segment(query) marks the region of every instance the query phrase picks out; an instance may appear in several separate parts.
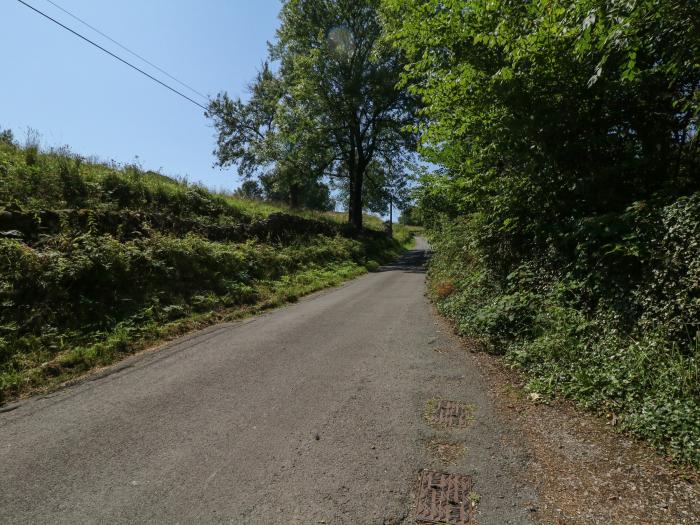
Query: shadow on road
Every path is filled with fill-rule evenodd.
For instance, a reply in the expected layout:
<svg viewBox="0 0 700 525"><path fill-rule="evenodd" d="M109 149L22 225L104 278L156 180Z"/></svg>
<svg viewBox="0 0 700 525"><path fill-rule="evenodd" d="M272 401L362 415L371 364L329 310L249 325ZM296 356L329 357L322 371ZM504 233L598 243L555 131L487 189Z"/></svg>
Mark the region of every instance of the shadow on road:
<svg viewBox="0 0 700 525"><path fill-rule="evenodd" d="M382 266L376 272L401 271L408 273L426 273L426 264L429 257L429 252L425 250L411 250L405 254L400 258L392 263Z"/></svg>

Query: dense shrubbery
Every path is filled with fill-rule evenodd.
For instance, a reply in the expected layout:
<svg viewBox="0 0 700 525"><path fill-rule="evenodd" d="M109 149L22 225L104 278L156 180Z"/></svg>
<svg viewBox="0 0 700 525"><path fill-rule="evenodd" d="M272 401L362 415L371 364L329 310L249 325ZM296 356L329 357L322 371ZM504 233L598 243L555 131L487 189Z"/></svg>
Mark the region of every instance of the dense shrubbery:
<svg viewBox="0 0 700 525"><path fill-rule="evenodd" d="M0 316L3 332L0 341L0 374L6 382L0 390L19 388L1 372L21 371L30 363L35 366L52 360L55 355L79 345L90 345L100 341L117 327L136 329L142 322L167 322L195 313L257 302L265 292L265 285L301 271L342 263L354 264L359 268L366 260L363 245L358 241L341 237L301 238L289 245L275 246L252 241L238 244L212 242L194 235L178 238L155 233L147 238L124 242L105 235L57 236L37 250L16 240L0 239ZM290 287L287 298L292 298L300 292Z"/></svg>
<svg viewBox="0 0 700 525"><path fill-rule="evenodd" d="M424 178L419 208L436 252L430 272L434 294L442 311L454 319L460 332L479 339L531 374L530 389L564 394L610 416L619 425L647 439L679 460L700 464L700 175L697 128L700 105L700 3L683 0L567 0L526 2L466 0L384 0L389 38L410 57L404 81L423 102L423 154L443 169Z"/></svg>
<svg viewBox="0 0 700 525"><path fill-rule="evenodd" d="M700 464L700 343L698 337L700 280L698 276L700 229L686 230L700 217L700 194L663 209L657 225L660 237L650 245L645 279L620 292L617 299L599 299L594 307L590 305L591 284L599 276L592 272L590 279L577 279L570 273L547 270L530 262L521 264L502 280L479 252L479 231L470 220L434 224L430 236L435 253L430 269L431 293L441 312L454 320L460 333L478 339L491 351L505 354L508 361L527 371L530 377L528 389L535 392L565 395L607 415L615 424L648 440L677 459Z"/></svg>
<svg viewBox="0 0 700 525"><path fill-rule="evenodd" d="M99 364L107 364L138 345L141 340L169 333L167 329L229 309L278 304L360 273L369 265L395 255L400 244L375 231L360 237L342 236L342 228L331 220L328 224L275 214L276 222L262 220L265 212L276 211L272 206L212 194L203 188L181 184L156 174L145 174L133 166L124 169L85 162L66 154L33 152L28 160L26 149L0 143L0 198L8 203L5 211L24 231L0 231L0 400L52 380L62 380ZM232 225L246 223L255 237L237 242L207 238L202 224ZM169 223L187 220L197 233L175 234ZM73 215L44 211L67 207L85 207ZM144 219L150 212L159 214L160 228ZM296 227L282 237L275 228L289 223ZM112 229L97 223L109 219L117 222ZM122 211L131 209L140 219L134 224L131 215ZM48 217L60 224L47 225Z"/></svg>

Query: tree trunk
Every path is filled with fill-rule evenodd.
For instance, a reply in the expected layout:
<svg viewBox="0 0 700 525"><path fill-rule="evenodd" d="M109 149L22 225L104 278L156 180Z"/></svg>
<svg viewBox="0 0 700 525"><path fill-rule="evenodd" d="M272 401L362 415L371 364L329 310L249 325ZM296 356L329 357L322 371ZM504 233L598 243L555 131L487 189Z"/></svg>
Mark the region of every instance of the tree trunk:
<svg viewBox="0 0 700 525"><path fill-rule="evenodd" d="M289 188L289 202L290 206L294 209L299 208L300 185L292 183Z"/></svg>
<svg viewBox="0 0 700 525"><path fill-rule="evenodd" d="M393 237L393 199L391 195L389 198L389 223L388 232L390 237Z"/></svg>
<svg viewBox="0 0 700 525"><path fill-rule="evenodd" d="M354 178L353 173L354 172L350 171L349 182L349 193L348 198L349 196L348 207L348 224L353 226L353 217L355 205Z"/></svg>
<svg viewBox="0 0 700 525"><path fill-rule="evenodd" d="M354 152L352 156L348 161L349 183L349 194L348 221L352 229L356 232L361 232L363 227L362 202L362 189L364 174L364 168L360 163L357 155Z"/></svg>
<svg viewBox="0 0 700 525"><path fill-rule="evenodd" d="M362 197L363 176L361 173L355 172L351 176L349 207L349 222L353 230L357 232L361 232L363 228Z"/></svg>

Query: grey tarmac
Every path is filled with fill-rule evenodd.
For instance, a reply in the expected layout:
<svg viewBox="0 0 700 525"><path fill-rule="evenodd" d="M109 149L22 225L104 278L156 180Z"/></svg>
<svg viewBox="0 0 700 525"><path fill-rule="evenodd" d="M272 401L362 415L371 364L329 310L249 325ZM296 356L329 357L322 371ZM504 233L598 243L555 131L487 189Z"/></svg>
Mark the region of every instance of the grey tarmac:
<svg viewBox="0 0 700 525"><path fill-rule="evenodd" d="M156 523L313 524L412 524L412 495L422 468L473 476L478 524L530 524L528 507L537 496L518 479L529 459L512 444L514 430L492 404L482 372L434 314L425 296L425 242L418 238L417 247L396 264L246 321L210 327L155 350L132 357L111 369L53 394L24 400L15 410L0 413L0 522L8 524ZM473 405L474 420L466 429L432 428L424 417L427 404L442 398ZM440 444L463 443L466 452L448 464L435 451Z"/></svg>

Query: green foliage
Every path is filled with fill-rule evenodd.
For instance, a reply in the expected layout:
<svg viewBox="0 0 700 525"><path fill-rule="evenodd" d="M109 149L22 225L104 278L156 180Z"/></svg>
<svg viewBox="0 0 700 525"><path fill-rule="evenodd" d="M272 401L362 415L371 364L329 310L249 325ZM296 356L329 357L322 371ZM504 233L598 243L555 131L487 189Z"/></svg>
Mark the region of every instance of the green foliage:
<svg viewBox="0 0 700 525"><path fill-rule="evenodd" d="M506 0L383 0L383 13L388 39L409 59L401 84L421 99L421 152L440 168L423 177L418 206L436 253L430 273L434 295L442 311L454 319L462 333L481 339L490 350L502 353L532 376L531 388L566 395L613 418L623 428L645 438L679 460L699 464L697 357L700 320L698 281L700 196L700 163L697 134L700 105L700 4L683 0L569 0L517 2Z"/></svg>
<svg viewBox="0 0 700 525"><path fill-rule="evenodd" d="M279 237L263 233L247 239L227 240L219 237L223 227L237 231L241 224L264 225L263 216L278 209L263 204L228 197L131 166L121 169L87 162L64 151L37 154L34 165L26 164L26 151L13 145L0 145L0 198L7 204L0 219L14 221L23 232L0 231L0 401L44 384L58 382L100 365L108 364L153 339L215 321L222 312L240 312L273 306L364 272L367 260L384 261L394 256L400 244L374 231L358 239L342 235L343 227L319 228L336 234L295 233ZM328 221L340 221L335 215L324 216L298 211ZM67 207L82 207L70 214L53 211ZM25 221L38 224L37 232L26 226Z"/></svg>
<svg viewBox="0 0 700 525"><path fill-rule="evenodd" d="M398 211L406 207L411 200L411 184L416 180L409 168L412 164L402 162L398 164L393 161L373 162L367 167L365 175L366 181L363 185L362 201L364 208L372 212L388 216L391 221ZM348 204L350 199L349 187L346 183L336 184L340 202Z"/></svg>
<svg viewBox="0 0 700 525"><path fill-rule="evenodd" d="M392 231L393 229L393 237L399 244L405 248L409 248L413 246L415 239L414 231L408 227L404 225L400 224L393 224Z"/></svg>
<svg viewBox="0 0 700 525"><path fill-rule="evenodd" d="M80 173L81 158L72 159L66 156L59 160L59 179L63 189L63 197L66 203L71 207L83 207L88 197L88 187Z"/></svg>
<svg viewBox="0 0 700 525"><path fill-rule="evenodd" d="M378 270L380 266L378 262L373 260L368 260L365 265L366 269L371 272L377 271Z"/></svg>
<svg viewBox="0 0 700 525"><path fill-rule="evenodd" d="M312 177L285 176L279 169L260 176L265 199L274 202L287 202L292 208L297 209L301 207L321 211L331 211L335 209L335 201L332 197L329 186Z"/></svg>
<svg viewBox="0 0 700 525"><path fill-rule="evenodd" d="M257 181L251 180L247 180L242 183L240 187L235 190L235 195L245 199L258 200L263 200L263 191Z"/></svg>
<svg viewBox="0 0 700 525"><path fill-rule="evenodd" d="M460 334L478 339L489 351L506 354L507 361L528 372L530 391L554 395L561 394L605 415L618 427L648 440L660 450L679 461L700 464L700 421L697 416L700 405L700 345L697 280L699 232L696 223L700 207L700 194L661 210L657 242L649 246L650 281L624 291L624 307L614 301L599 301L595 308L588 305L593 291L588 283L524 264L501 282L479 250L480 227L468 220L459 222L448 220L428 230L434 253L429 270L431 295L442 313L454 320Z"/></svg>
<svg viewBox="0 0 700 525"><path fill-rule="evenodd" d="M13 133L11 129L6 129L4 130L0 129L0 144L7 145L14 145L14 137Z"/></svg>
<svg viewBox="0 0 700 525"><path fill-rule="evenodd" d="M411 205L402 210L401 215L399 220L400 224L408 226L423 226L423 219L421 214L421 210L416 206Z"/></svg>
<svg viewBox="0 0 700 525"><path fill-rule="evenodd" d="M402 55L380 40L381 28L378 16L378 0L332 0L328 1L288 0L282 6L276 40L270 47L270 60L279 65L275 73L266 63L252 84L250 100L246 103L222 93L211 103L207 115L213 119L218 132L217 155L221 166L235 164L245 176L262 175L273 179L289 193L291 206L296 206L295 195L302 195L308 181L316 182L325 177L333 177L348 194L349 221L356 230L362 230L365 176L370 165L396 163L405 157L414 137L404 127L413 121L413 99L404 89L395 89L403 66Z"/></svg>
<svg viewBox="0 0 700 525"><path fill-rule="evenodd" d="M155 213L169 216L173 220L196 220L203 224L232 225L250 222L264 218L273 213L291 210L287 204L263 202L240 194L234 195L213 192L196 184L176 180L158 173L144 170L134 165L123 166L88 161L63 149L41 153L37 150L31 166L26 163L26 150L12 145L0 144L0 203L14 203L24 209L50 209L83 208L94 210L133 210L144 213ZM333 213L326 213L305 209L295 209L294 213L305 217L340 223L346 222L345 218Z"/></svg>

